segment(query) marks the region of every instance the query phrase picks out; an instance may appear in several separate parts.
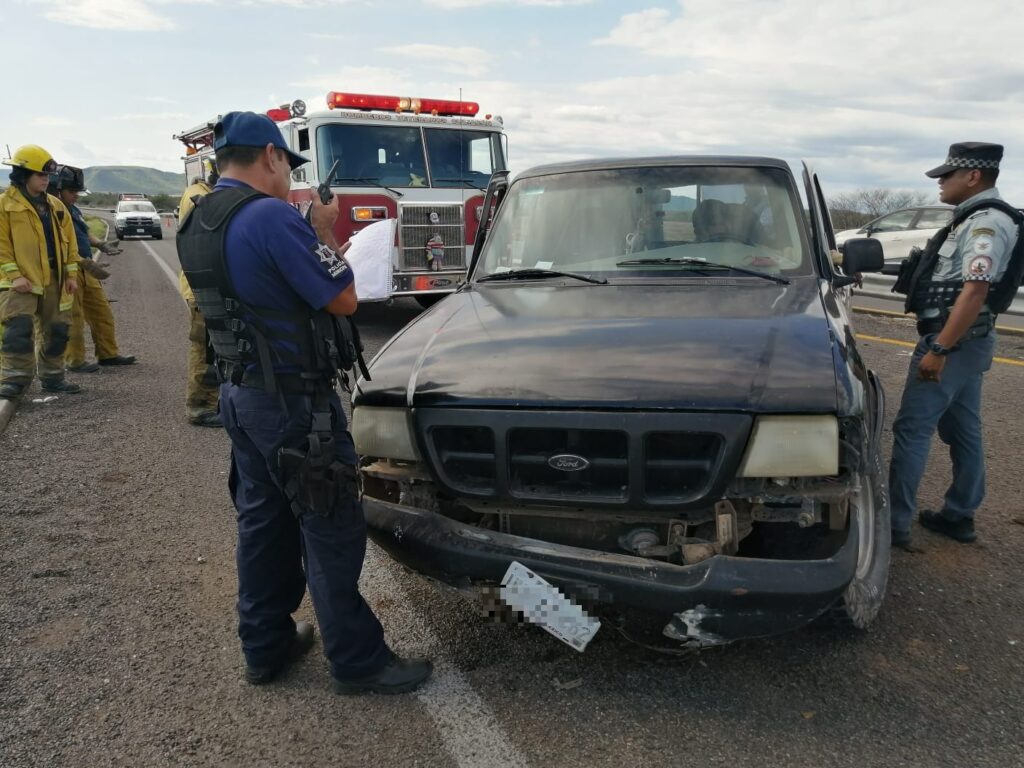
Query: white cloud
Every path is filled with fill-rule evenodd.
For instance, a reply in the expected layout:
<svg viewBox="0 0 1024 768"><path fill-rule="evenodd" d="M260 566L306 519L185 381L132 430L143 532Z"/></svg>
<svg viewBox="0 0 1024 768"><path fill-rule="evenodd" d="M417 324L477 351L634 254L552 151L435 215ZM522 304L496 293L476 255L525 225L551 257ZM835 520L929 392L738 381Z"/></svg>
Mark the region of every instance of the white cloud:
<svg viewBox="0 0 1024 768"><path fill-rule="evenodd" d="M545 7L576 6L590 4L594 0L426 0L428 5L450 9L469 8L499 5L536 6Z"/></svg>
<svg viewBox="0 0 1024 768"><path fill-rule="evenodd" d="M76 125L73 121L67 118L52 116L40 116L31 119L30 124L37 127L60 128L67 128Z"/></svg>
<svg viewBox="0 0 1024 768"><path fill-rule="evenodd" d="M121 31L155 31L176 29L172 20L156 12L141 0L40 0L51 7L44 15L48 20L71 25L99 29Z"/></svg>
<svg viewBox="0 0 1024 768"><path fill-rule="evenodd" d="M51 7L44 15L50 21L77 26L114 31L138 31L143 32L172 30L180 28L168 15L157 10L161 6L175 8L185 5L218 5L236 7L280 6L300 10L311 10L346 4L353 0L32 0Z"/></svg>
<svg viewBox="0 0 1024 768"><path fill-rule="evenodd" d="M465 46L450 46L419 43L385 47L378 49L379 53L402 58L411 59L418 63L428 62L445 71L457 74L482 74L488 70L490 57L483 49Z"/></svg>
<svg viewBox="0 0 1024 768"><path fill-rule="evenodd" d="M105 118L108 120L118 122L164 122L170 120L182 120L188 117L187 113L177 112L154 112L152 113L130 113L118 115L112 115Z"/></svg>

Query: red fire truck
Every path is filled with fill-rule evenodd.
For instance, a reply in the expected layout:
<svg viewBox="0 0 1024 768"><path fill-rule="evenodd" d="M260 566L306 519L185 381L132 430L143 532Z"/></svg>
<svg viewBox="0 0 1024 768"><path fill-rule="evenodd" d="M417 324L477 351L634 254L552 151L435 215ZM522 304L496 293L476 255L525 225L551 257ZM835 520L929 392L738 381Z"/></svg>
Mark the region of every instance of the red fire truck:
<svg viewBox="0 0 1024 768"><path fill-rule="evenodd" d="M307 113L305 104L300 101L266 112L277 123L289 147L311 160L294 171L290 201L301 209L311 201L316 185L327 180L341 210L334 231L342 243L367 226L388 219L396 219L394 245L392 250L390 294L374 300L413 295L424 307L453 291L464 278L477 229L483 218L484 191L493 172L506 170L507 145L500 116L478 116L479 106L475 102L335 92L329 92L325 111ZM175 136L186 145L185 167L188 184L202 174L202 158L212 151L212 121ZM335 170L332 179L323 179L333 166Z"/></svg>

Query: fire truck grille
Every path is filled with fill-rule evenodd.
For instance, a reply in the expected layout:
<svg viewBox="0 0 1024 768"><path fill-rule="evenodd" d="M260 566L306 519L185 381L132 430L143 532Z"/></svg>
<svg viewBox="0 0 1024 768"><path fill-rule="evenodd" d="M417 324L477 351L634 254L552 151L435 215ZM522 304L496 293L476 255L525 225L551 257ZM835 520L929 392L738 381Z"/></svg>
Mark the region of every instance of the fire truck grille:
<svg viewBox="0 0 1024 768"><path fill-rule="evenodd" d="M427 244L435 235L439 236L444 248L442 270L465 270L465 239L463 217L463 207L458 205L406 204L400 206L399 216L401 259L401 268L405 271L423 271L431 269L427 256ZM436 214L437 223L431 221L431 214Z"/></svg>

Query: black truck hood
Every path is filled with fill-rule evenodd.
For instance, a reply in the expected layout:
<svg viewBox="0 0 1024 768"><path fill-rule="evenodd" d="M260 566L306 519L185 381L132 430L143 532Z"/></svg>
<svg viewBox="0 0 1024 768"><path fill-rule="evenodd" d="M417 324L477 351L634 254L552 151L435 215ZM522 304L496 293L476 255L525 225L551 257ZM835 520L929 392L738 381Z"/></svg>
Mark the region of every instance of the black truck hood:
<svg viewBox="0 0 1024 768"><path fill-rule="evenodd" d="M361 381L355 404L425 407L521 407L546 408L716 410L755 412L836 412L837 395L831 339L816 278L798 278L787 286L760 280L714 278L672 285L517 284L475 286L449 297L410 324L385 347L370 366L372 382Z"/></svg>

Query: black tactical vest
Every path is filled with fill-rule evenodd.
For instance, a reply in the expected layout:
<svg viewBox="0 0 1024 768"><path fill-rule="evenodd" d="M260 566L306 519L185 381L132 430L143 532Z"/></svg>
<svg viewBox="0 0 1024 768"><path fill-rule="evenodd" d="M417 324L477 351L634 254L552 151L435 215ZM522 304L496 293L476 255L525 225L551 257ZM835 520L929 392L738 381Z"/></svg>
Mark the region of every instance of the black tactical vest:
<svg viewBox="0 0 1024 768"><path fill-rule="evenodd" d="M230 220L243 206L266 195L248 188L219 188L200 198L176 236L179 260L205 322L221 378L239 384L245 378L248 385L252 376L246 369L260 369L263 388L270 392L278 392L283 375L274 373L275 368L293 371L286 376L290 382L306 382L311 388L319 384L332 385L339 372L352 367L355 361L347 358L345 331L331 314L310 308L287 312L246 304L238 298L226 266L225 241Z"/></svg>
<svg viewBox="0 0 1024 768"><path fill-rule="evenodd" d="M944 318L949 312L964 288L963 280L940 281L932 279L939 256L939 251L951 233L970 216L983 209L995 208L1007 214L1018 227L1017 238L1012 250L1006 270L998 281L991 284L986 302L992 314L997 315L1007 310L1014 299L1024 277L1024 215L1003 200L990 198L982 200L960 212L947 226L939 230L928 242L924 250L918 250L901 264L899 276L892 290L906 295L905 311L918 313L927 309L938 309Z"/></svg>

